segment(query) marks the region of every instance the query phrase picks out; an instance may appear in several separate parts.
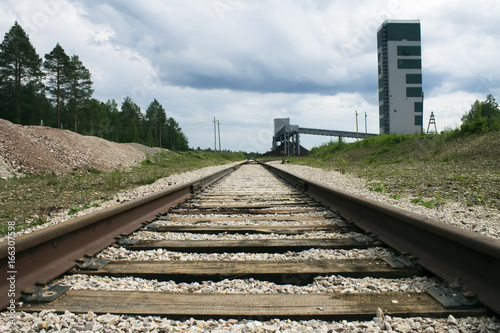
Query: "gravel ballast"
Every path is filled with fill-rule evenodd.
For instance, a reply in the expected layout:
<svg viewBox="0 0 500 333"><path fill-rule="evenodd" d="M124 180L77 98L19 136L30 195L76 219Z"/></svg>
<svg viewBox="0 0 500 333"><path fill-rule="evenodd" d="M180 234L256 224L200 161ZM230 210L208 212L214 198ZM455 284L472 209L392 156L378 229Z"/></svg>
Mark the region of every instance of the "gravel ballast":
<svg viewBox="0 0 500 333"><path fill-rule="evenodd" d="M255 320L197 320L193 319L179 320L153 316L98 315L91 312L84 314L76 314L66 311L63 315L49 311L37 313L17 312L15 326L9 319L7 312L2 312L0 318L0 331L8 331L14 327L20 331L47 332L77 332L82 331L127 332L145 331L158 332L391 332L500 332L500 323L497 318L453 318L434 319L421 317L407 318L393 317L377 313L371 321L332 321L312 320L306 321L276 320L261 321ZM336 276L320 276L307 286L283 285L252 279L240 279L195 283L178 283L171 281L160 281L129 277L123 278L73 275L63 277L59 281L76 289L99 290L147 290L169 292L210 293L220 292L237 293L259 293L370 292L401 291L421 292L430 286L441 285L436 278L419 277L400 279L385 279L369 278L359 279ZM455 214L464 217L458 220L461 227L492 237L499 238L498 215L481 207L472 210L461 206L440 207L437 211L392 198L366 190L364 181L332 171L325 171L307 167L288 165L279 165L284 169L303 177L412 211L452 224L458 224ZM373 258L391 255L392 251L385 248L377 248L362 250L335 250L313 249L299 252L275 253L215 253L199 254L176 252L164 250L132 251L119 247L110 247L97 256L112 260L248 260L321 259ZM152 184L119 194L117 200L107 203L101 207L79 212L80 215L167 188L172 185L194 180L227 166L212 167L163 179ZM165 233L162 239L241 239L242 235L226 234L211 235L183 233ZM317 238L344 237L351 234L327 234L319 232L313 235ZM150 231L138 231L130 238L150 238ZM61 215L50 222L55 224L67 220L67 216ZM475 220L478 216L485 218L477 228ZM253 235L256 239L270 237L269 235ZM252 178L257 170L253 169L247 176ZM269 184L265 192L274 193ZM296 238L307 237L297 234ZM277 238L283 235L271 235Z"/></svg>
<svg viewBox="0 0 500 333"><path fill-rule="evenodd" d="M172 292L215 293L241 293L264 294L268 293L295 294L324 292L329 293L376 292L421 292L427 288L444 285L434 278L418 277L398 279L376 278L369 277L363 278L351 278L338 275L316 277L313 283L303 286L288 284L277 284L273 282L257 280L252 278L248 279L225 279L221 281L209 281L186 283L177 283L173 281L163 281L151 280L135 277L106 277L75 274L58 279L57 283L69 285L74 289L85 290L138 290Z"/></svg>
<svg viewBox="0 0 500 333"><path fill-rule="evenodd" d="M196 320L192 318L187 320L173 320L166 318L154 316L129 316L108 314L97 315L92 312L81 314L75 314L68 311L60 316L51 311L43 311L39 313L19 313L14 327L7 319L5 312L0 315L0 330L6 332L14 329L25 332L166 332L280 332L284 333L303 332L417 332L431 333L446 332L450 333L473 332L498 332L499 326L494 318L456 318L452 316L442 319L431 319L419 317L413 318L404 318L385 316L379 313L372 321L324 321L318 320L298 321L273 319L268 321L246 320L239 321L235 319L223 320Z"/></svg>

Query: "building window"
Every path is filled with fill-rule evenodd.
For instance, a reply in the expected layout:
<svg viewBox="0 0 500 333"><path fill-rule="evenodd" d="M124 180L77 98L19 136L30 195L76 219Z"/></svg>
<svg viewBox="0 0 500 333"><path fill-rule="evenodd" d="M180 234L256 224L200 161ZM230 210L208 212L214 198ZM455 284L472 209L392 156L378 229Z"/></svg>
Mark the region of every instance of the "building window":
<svg viewBox="0 0 500 333"><path fill-rule="evenodd" d="M422 75L420 74L406 74L406 83L409 84L422 84Z"/></svg>
<svg viewBox="0 0 500 333"><path fill-rule="evenodd" d="M398 59L398 69L421 69L421 59Z"/></svg>
<svg viewBox="0 0 500 333"><path fill-rule="evenodd" d="M423 124L422 115L415 115L415 126L422 126Z"/></svg>
<svg viewBox="0 0 500 333"><path fill-rule="evenodd" d="M422 95L422 87L407 87L406 90L406 97L421 97Z"/></svg>
<svg viewBox="0 0 500 333"><path fill-rule="evenodd" d="M421 41L420 27L420 23L386 23L387 39L389 41L399 41L403 40L412 41ZM382 32L382 28L381 30L378 32Z"/></svg>
<svg viewBox="0 0 500 333"><path fill-rule="evenodd" d="M423 112L423 103L421 102L415 102L414 105L414 111L417 112Z"/></svg>
<svg viewBox="0 0 500 333"><path fill-rule="evenodd" d="M419 46L397 46L397 55L400 56L421 56L421 47Z"/></svg>

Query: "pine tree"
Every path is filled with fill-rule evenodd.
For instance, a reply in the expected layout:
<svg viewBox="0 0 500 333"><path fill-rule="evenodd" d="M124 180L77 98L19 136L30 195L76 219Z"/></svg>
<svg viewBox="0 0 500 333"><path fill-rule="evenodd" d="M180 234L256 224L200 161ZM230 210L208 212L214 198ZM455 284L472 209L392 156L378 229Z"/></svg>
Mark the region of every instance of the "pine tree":
<svg viewBox="0 0 500 333"><path fill-rule="evenodd" d="M113 99L114 100L108 100L105 104L106 113L109 120L104 124L103 137L108 140L119 142L122 135L123 129L120 117L120 111L118 110L118 106L117 102Z"/></svg>
<svg viewBox="0 0 500 333"><path fill-rule="evenodd" d="M132 101L131 97L126 97L123 102L121 106L120 119L123 127L123 131L122 136L120 142L140 142L139 130L143 116L141 112L140 107Z"/></svg>
<svg viewBox="0 0 500 333"><path fill-rule="evenodd" d="M50 95L52 95L56 107L57 127L60 128L61 120L60 111L63 104L68 95L69 83L70 58L65 52L63 48L58 43L51 52L45 55L44 67L48 75L48 85L47 89Z"/></svg>
<svg viewBox="0 0 500 333"><path fill-rule="evenodd" d="M160 147L161 147L162 135L163 130L166 124L166 114L165 110L159 102L155 99L148 107L146 111L146 120L149 126L154 134L154 145Z"/></svg>
<svg viewBox="0 0 500 333"><path fill-rule="evenodd" d="M27 119L32 120L35 116L29 113L37 112L33 109L30 109L26 102L34 101L43 91L43 86L42 79L44 75L41 69L42 64L42 60L37 54L26 33L16 21L9 31L5 35L4 39L0 47L0 87L2 94L4 105L2 105L2 113L6 114L9 119L19 123L26 123ZM24 110L25 105L27 110Z"/></svg>
<svg viewBox="0 0 500 333"><path fill-rule="evenodd" d="M84 100L89 99L92 95L93 91L90 71L84 66L77 55L73 55L70 59L69 66L69 92L71 108L73 112L74 118L74 132L77 132L77 116Z"/></svg>
<svg viewBox="0 0 500 333"><path fill-rule="evenodd" d="M168 118L167 123L167 127L168 135L166 139L166 143L165 147L172 150L178 150L183 151L189 149L188 143L188 139L182 131L177 122L172 118Z"/></svg>

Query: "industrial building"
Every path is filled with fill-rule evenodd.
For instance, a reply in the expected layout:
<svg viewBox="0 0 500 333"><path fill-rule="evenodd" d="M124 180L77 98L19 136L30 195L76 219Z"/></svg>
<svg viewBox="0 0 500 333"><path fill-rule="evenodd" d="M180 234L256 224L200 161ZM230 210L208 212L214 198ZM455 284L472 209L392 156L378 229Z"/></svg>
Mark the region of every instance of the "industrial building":
<svg viewBox="0 0 500 333"><path fill-rule="evenodd" d="M344 131L320 129L305 128L290 124L290 118L274 118L274 135L272 139L272 146L271 151L262 156L303 156L308 154L308 150L300 145L300 134L319 135L337 137L341 140L344 138L356 138L361 139L372 136L377 134Z"/></svg>
<svg viewBox="0 0 500 333"><path fill-rule="evenodd" d="M396 133L401 134L410 134L422 132L423 124L423 105L422 76L421 45L420 20L386 20L377 31L378 59L378 82L379 100L380 134Z"/></svg>

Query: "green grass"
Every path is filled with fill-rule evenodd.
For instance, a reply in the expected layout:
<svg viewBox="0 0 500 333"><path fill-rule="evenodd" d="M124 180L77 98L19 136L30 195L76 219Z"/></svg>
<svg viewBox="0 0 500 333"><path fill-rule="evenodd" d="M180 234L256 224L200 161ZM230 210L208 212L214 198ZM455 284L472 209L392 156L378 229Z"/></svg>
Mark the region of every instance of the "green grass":
<svg viewBox="0 0 500 333"><path fill-rule="evenodd" d="M465 134L455 130L449 130L436 135L417 134L413 135L381 135L350 143L340 142L333 140L311 150L309 157L296 157L286 158L292 163L299 164L347 173L367 180L366 187L370 190L386 194L392 198L417 197L414 203L427 207L435 207L449 201L458 201L471 206L477 205L500 209L500 195L498 189L500 185L500 164L497 159L500 154L500 130L477 134Z"/></svg>
<svg viewBox="0 0 500 333"><path fill-rule="evenodd" d="M162 153L155 156L150 156L139 165L128 170L118 169L108 172L103 172L93 169L87 169L87 174L70 174L63 176L56 176L51 174L39 175L32 175L0 181L0 234L5 234L7 230L7 223L15 220L16 230L20 230L37 224L43 224L54 212L65 211L71 215L79 211L112 199L115 193L142 185L150 184L161 178L174 174L186 172L208 166L224 164L235 161L245 160L243 153L215 153L200 151L190 151L188 152L172 152Z"/></svg>
<svg viewBox="0 0 500 333"><path fill-rule="evenodd" d="M399 154L401 151L402 143L411 141L417 138L421 138L423 135L407 135L389 134L370 137L363 140L350 143L346 143L341 141L336 142L332 141L310 150L310 157L323 161L329 161L335 156L343 153L348 156L352 153L364 151L366 155L363 160L364 163L369 164L377 163L382 161L384 156L391 156L394 154ZM402 162L401 158L398 162Z"/></svg>
<svg viewBox="0 0 500 333"><path fill-rule="evenodd" d="M381 193L385 193L389 192L389 190L386 184L379 182L369 182L367 183L366 184L366 188L370 189L369 190Z"/></svg>
<svg viewBox="0 0 500 333"><path fill-rule="evenodd" d="M413 204L417 204L423 206L427 208L433 208L436 206L437 202L435 199L431 199L426 201L424 199L420 198L416 198L411 200L411 201Z"/></svg>

